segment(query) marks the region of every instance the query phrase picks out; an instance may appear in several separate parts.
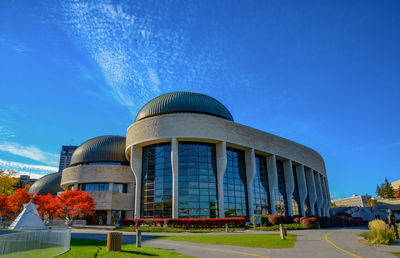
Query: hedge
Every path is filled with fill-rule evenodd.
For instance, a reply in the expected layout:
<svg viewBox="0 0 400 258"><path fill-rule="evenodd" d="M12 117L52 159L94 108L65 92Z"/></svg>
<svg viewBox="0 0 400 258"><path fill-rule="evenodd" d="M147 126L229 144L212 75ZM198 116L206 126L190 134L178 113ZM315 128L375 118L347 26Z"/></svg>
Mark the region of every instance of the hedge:
<svg viewBox="0 0 400 258"><path fill-rule="evenodd" d="M268 217L268 221L273 225L275 225L286 223L286 217L281 215L269 215Z"/></svg>
<svg viewBox="0 0 400 258"><path fill-rule="evenodd" d="M318 219L315 217L309 217L311 218L306 218L301 220L301 225L305 226L306 227L312 228L316 229L314 228L319 228L320 226Z"/></svg>
<svg viewBox="0 0 400 258"><path fill-rule="evenodd" d="M191 219L181 218L176 219L168 218L164 219L160 218L148 219L135 219L131 218L127 219L121 219L121 225L128 225L128 226L132 225L141 226L139 225L158 226L178 227L187 228L203 228L224 227L226 223L231 227L244 227L246 223L246 219L243 217L235 217L231 218L219 218L201 219L197 219L189 218Z"/></svg>

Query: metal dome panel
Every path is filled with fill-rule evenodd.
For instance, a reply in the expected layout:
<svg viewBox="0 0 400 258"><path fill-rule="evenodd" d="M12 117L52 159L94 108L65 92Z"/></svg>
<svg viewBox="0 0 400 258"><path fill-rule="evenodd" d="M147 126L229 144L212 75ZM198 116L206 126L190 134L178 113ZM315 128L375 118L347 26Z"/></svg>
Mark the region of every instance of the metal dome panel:
<svg viewBox="0 0 400 258"><path fill-rule="evenodd" d="M54 173L46 175L37 180L29 189L29 193L34 193L38 194L45 195L49 193L53 195L57 195L57 192L64 191L60 186L62 174L61 172L57 173Z"/></svg>
<svg viewBox="0 0 400 258"><path fill-rule="evenodd" d="M145 118L163 114L172 113L187 112L202 113L217 116L228 120L233 121L233 118L229 110L221 103L217 100L209 96L203 94L191 92L173 92L171 93L164 94L153 99L143 106L141 110L137 114L135 121L141 120Z"/></svg>
<svg viewBox="0 0 400 258"><path fill-rule="evenodd" d="M97 162L117 162L126 163L128 162L125 157L125 151L126 139L124 136L114 135L108 135L106 136L101 136L90 139L81 144L72 154L70 166L74 166L82 163Z"/></svg>

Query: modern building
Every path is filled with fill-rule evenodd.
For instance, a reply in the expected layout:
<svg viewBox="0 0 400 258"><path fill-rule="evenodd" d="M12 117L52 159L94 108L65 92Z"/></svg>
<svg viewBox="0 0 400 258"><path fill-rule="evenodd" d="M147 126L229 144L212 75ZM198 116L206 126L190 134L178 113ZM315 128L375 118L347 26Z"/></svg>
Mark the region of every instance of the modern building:
<svg viewBox="0 0 400 258"><path fill-rule="evenodd" d="M333 199L330 201L336 205L336 206L341 207L367 207L368 205L368 200L371 199L371 196L367 194L359 196L360 195L354 195L351 197L342 198L338 199Z"/></svg>
<svg viewBox="0 0 400 258"><path fill-rule="evenodd" d="M62 172L64 169L69 167L71 158L73 153L78 146L70 146L72 145L64 146L63 144L60 154L59 171L57 172Z"/></svg>
<svg viewBox="0 0 400 258"><path fill-rule="evenodd" d="M29 175L20 175L19 180L21 189L22 187L23 189L26 185L30 185L34 184L37 180L37 179L32 178L31 179Z"/></svg>
<svg viewBox="0 0 400 258"><path fill-rule="evenodd" d="M126 137L122 136L102 136L93 138L81 144L75 151L71 159L71 163L69 168L63 169L61 185L64 189L77 189L88 192L94 198L96 205L95 222L102 224L113 224L120 219L133 217L135 180L128 161L125 156Z"/></svg>
<svg viewBox="0 0 400 258"><path fill-rule="evenodd" d="M188 92L175 92L162 95L148 102L138 113L134 122L127 130L126 136L101 136L86 141L72 154L70 167L64 170L62 174L61 185L64 190L77 188L88 192L95 197L98 212L107 213L107 223L113 222L113 218L125 217L146 218L207 218L243 216L249 219L255 214L310 215L329 215L330 197L324 161L317 152L301 144L234 122L233 116L225 106L213 98L203 94Z"/></svg>

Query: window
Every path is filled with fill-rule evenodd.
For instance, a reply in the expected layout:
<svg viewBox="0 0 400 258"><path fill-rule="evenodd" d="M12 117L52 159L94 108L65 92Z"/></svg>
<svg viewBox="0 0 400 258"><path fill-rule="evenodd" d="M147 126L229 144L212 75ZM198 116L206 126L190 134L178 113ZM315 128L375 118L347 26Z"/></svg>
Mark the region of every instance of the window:
<svg viewBox="0 0 400 258"><path fill-rule="evenodd" d="M279 160L276 160L277 174L278 178L278 182L275 186L274 191L274 200L275 204L276 214L280 215L284 215L287 216L287 201L285 184L284 171L283 166L283 162Z"/></svg>
<svg viewBox="0 0 400 258"><path fill-rule="evenodd" d="M142 176L142 217L147 218L168 218L172 217L172 179L171 156L171 148L170 143L162 144L143 147Z"/></svg>
<svg viewBox="0 0 400 258"><path fill-rule="evenodd" d="M107 183L87 183L83 184L79 184L78 186L78 189L82 191L109 191L109 184Z"/></svg>
<svg viewBox="0 0 400 258"><path fill-rule="evenodd" d="M115 183L114 182L113 191L113 192L120 193L127 193L127 184Z"/></svg>
<svg viewBox="0 0 400 258"><path fill-rule="evenodd" d="M292 196L292 201L291 199L292 209L292 216L299 215L300 215L301 211L299 192L297 176L296 170L296 166L293 165L292 167L294 182L295 187Z"/></svg>
<svg viewBox="0 0 400 258"><path fill-rule="evenodd" d="M269 193L268 176L266 162L266 157L259 155L255 155L256 169L256 174L253 183L253 196L254 214L258 214L263 215L270 214L270 206L269 199L270 201Z"/></svg>
<svg viewBox="0 0 400 258"><path fill-rule="evenodd" d="M224 176L224 199L225 217L247 217L248 213L247 197L246 176L244 155L243 151L231 148L227 148L227 165L226 170Z"/></svg>
<svg viewBox="0 0 400 258"><path fill-rule="evenodd" d="M214 218L218 217L217 192L217 181L216 156L215 145L204 143L191 143L179 142L179 159L178 163L179 169L179 205L179 218Z"/></svg>

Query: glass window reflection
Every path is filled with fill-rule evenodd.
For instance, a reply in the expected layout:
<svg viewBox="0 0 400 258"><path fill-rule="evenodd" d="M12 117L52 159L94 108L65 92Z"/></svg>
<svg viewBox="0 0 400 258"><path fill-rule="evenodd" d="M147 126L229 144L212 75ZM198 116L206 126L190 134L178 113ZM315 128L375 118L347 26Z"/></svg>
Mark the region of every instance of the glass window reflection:
<svg viewBox="0 0 400 258"><path fill-rule="evenodd" d="M255 156L256 170L256 174L253 183L253 196L254 214L261 214L263 215L270 214L270 206L269 199L270 201L269 193L268 176L266 162L266 156L257 155Z"/></svg>
<svg viewBox="0 0 400 258"><path fill-rule="evenodd" d="M248 213L247 208L248 207L247 202L246 174L245 167L244 152L240 150L231 148L227 148L227 165L226 170L224 176L224 197L225 217L247 217Z"/></svg>
<svg viewBox="0 0 400 258"><path fill-rule="evenodd" d="M171 157L171 150L170 143L160 144L143 147L142 178L142 217L147 218L168 218L172 217L172 180Z"/></svg>

